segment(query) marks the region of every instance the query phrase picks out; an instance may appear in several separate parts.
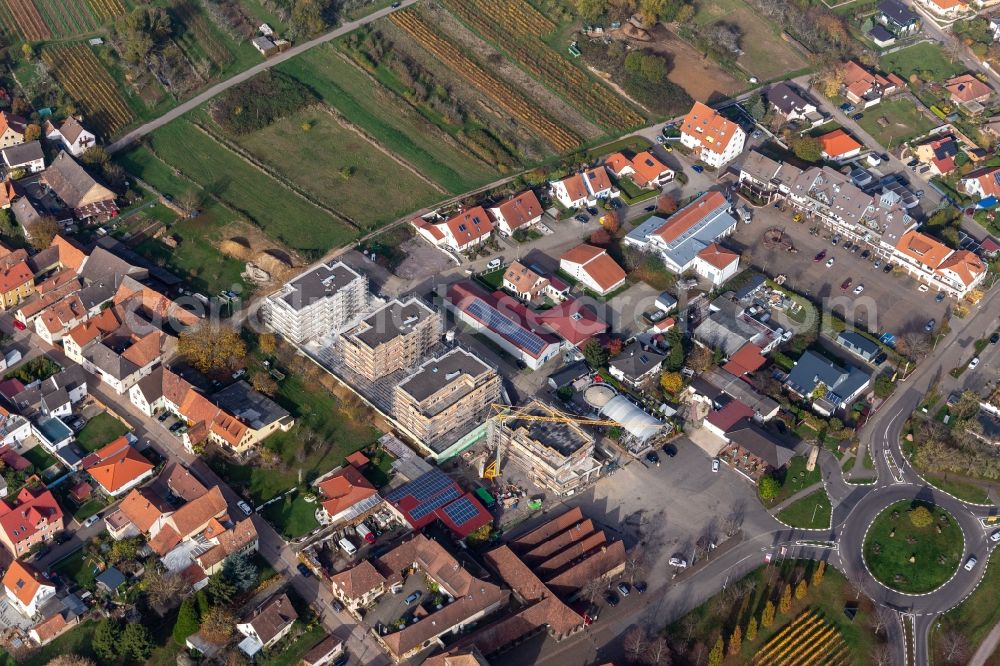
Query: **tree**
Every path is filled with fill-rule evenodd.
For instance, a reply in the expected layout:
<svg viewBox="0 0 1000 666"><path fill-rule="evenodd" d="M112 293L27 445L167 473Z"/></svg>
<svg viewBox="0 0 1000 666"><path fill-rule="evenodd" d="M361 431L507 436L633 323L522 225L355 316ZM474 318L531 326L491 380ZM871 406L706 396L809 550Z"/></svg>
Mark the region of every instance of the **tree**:
<svg viewBox="0 0 1000 666"><path fill-rule="evenodd" d="M258 370L251 373L250 383L253 389L268 396L273 396L278 390L278 384L270 374L263 370Z"/></svg>
<svg viewBox="0 0 1000 666"><path fill-rule="evenodd" d="M114 661L118 652L118 645L121 633L117 624L110 619L104 619L99 622L96 627L91 642L91 646L98 657L105 661L111 662Z"/></svg>
<svg viewBox="0 0 1000 666"><path fill-rule="evenodd" d="M686 365L698 373L706 372L712 368L714 359L712 351L701 345L694 345L686 360Z"/></svg>
<svg viewBox="0 0 1000 666"><path fill-rule="evenodd" d="M581 589L580 593L583 598L587 599L589 603L594 603L606 586L601 579L591 578L586 581Z"/></svg>
<svg viewBox="0 0 1000 666"><path fill-rule="evenodd" d="M887 399L894 391L897 385L892 380L890 375L883 373L876 378L874 386L874 392L876 396L881 399Z"/></svg>
<svg viewBox="0 0 1000 666"><path fill-rule="evenodd" d="M112 543L108 556L109 563L115 565L125 560L132 561L137 560L141 539L135 538L123 539Z"/></svg>
<svg viewBox="0 0 1000 666"><path fill-rule="evenodd" d="M957 402L951 407L950 411L954 420L967 420L977 416L980 410L980 395L975 390L966 390L961 393Z"/></svg>
<svg viewBox="0 0 1000 666"><path fill-rule="evenodd" d="M668 4L668 0L640 0L639 5L639 13L643 24L647 26L653 26L665 12Z"/></svg>
<svg viewBox="0 0 1000 666"><path fill-rule="evenodd" d="M132 12L120 18L115 25L115 33L121 43L121 51L124 58L135 65L144 61L153 49L170 37L172 30L170 14L160 7L143 6L134 8Z"/></svg>
<svg viewBox="0 0 1000 666"><path fill-rule="evenodd" d="M625 567L626 574L628 575L630 584L634 584L635 580L641 573L645 564L646 558L646 554L641 545L637 544L633 548L626 552Z"/></svg>
<svg viewBox="0 0 1000 666"><path fill-rule="evenodd" d="M676 396L683 389L683 376L678 372L663 372L660 377L660 385L663 390L672 395Z"/></svg>
<svg viewBox="0 0 1000 666"><path fill-rule="evenodd" d="M247 354L246 345L237 332L230 328L206 324L181 332L178 343L178 350L197 370L207 373L229 372L243 365Z"/></svg>
<svg viewBox="0 0 1000 666"><path fill-rule="evenodd" d="M199 617L195 600L191 597L187 597L181 603L172 633L173 639L178 645L184 645L187 638L199 630Z"/></svg>
<svg viewBox="0 0 1000 666"><path fill-rule="evenodd" d="M914 527L921 528L930 526L933 522L933 515L927 507L922 505L919 505L908 512L910 522Z"/></svg>
<svg viewBox="0 0 1000 666"><path fill-rule="evenodd" d="M275 353L277 346L277 339L275 333L261 333L258 337L258 347L261 353L269 356Z"/></svg>
<svg viewBox="0 0 1000 666"><path fill-rule="evenodd" d="M25 142L36 141L41 137L41 128L38 124L32 123L26 126L23 137Z"/></svg>
<svg viewBox="0 0 1000 666"><path fill-rule="evenodd" d="M723 640L720 635L716 642L708 657L708 666L721 666L724 656L724 651Z"/></svg>
<svg viewBox="0 0 1000 666"><path fill-rule="evenodd" d="M823 159L822 152L822 143L815 137L804 136L793 138L790 142L790 146L793 152L798 158L811 163L819 162Z"/></svg>
<svg viewBox="0 0 1000 666"><path fill-rule="evenodd" d="M680 24L687 23L694 17L696 10L693 4L684 4L678 11L674 21Z"/></svg>
<svg viewBox="0 0 1000 666"><path fill-rule="evenodd" d="M42 217L25 229L26 234L32 247L39 251L48 248L59 231L59 227L56 219L52 216L48 215Z"/></svg>
<svg viewBox="0 0 1000 666"><path fill-rule="evenodd" d="M812 574L811 580L811 584L814 588L820 585L823 579L825 571L825 561L821 560L815 569Z"/></svg>
<svg viewBox="0 0 1000 666"><path fill-rule="evenodd" d="M35 53L34 49L30 43L24 42L21 46L22 55L26 61L30 61L35 58Z"/></svg>
<svg viewBox="0 0 1000 666"><path fill-rule="evenodd" d="M768 600L766 603L761 615L761 620L760 625L765 628L769 628L773 624L775 615L775 608L772 601Z"/></svg>
<svg viewBox="0 0 1000 666"><path fill-rule="evenodd" d="M751 642L755 640L757 635L758 629L758 624L755 616L750 618L750 620L747 626L746 633L746 639Z"/></svg>
<svg viewBox="0 0 1000 666"><path fill-rule="evenodd" d="M259 572L258 568L254 563L249 553L243 552L232 555L225 560L222 571L223 576L229 580L235 587L238 590L242 592L248 591L256 586L259 580Z"/></svg>
<svg viewBox="0 0 1000 666"><path fill-rule="evenodd" d="M791 586L787 583L783 589L779 602L779 609L782 614L786 614L791 610L792 594Z"/></svg>
<svg viewBox="0 0 1000 666"><path fill-rule="evenodd" d="M608 351L595 340L591 338L584 347L583 352L586 361L595 370L602 368L608 363L609 357Z"/></svg>
<svg viewBox="0 0 1000 666"><path fill-rule="evenodd" d="M964 635L953 627L948 627L941 635L939 642L940 653L943 661L947 664L958 664L965 663L969 652L969 644Z"/></svg>
<svg viewBox="0 0 1000 666"><path fill-rule="evenodd" d="M604 228L600 228L593 231L589 238L590 244L601 247L605 247L609 245L612 239L610 233Z"/></svg>
<svg viewBox="0 0 1000 666"><path fill-rule="evenodd" d="M153 645L149 629L142 623L133 622L126 625L121 635L118 652L122 655L128 657L137 662L143 662L152 654Z"/></svg>
<svg viewBox="0 0 1000 666"><path fill-rule="evenodd" d="M162 571L149 567L144 578L144 588L149 605L161 616L177 605L178 600L185 598L190 590L190 585L180 574Z"/></svg>
<svg viewBox="0 0 1000 666"><path fill-rule="evenodd" d="M795 597L798 601L804 599L808 592L808 585L805 579L801 579L797 584L795 590Z"/></svg>
<svg viewBox="0 0 1000 666"><path fill-rule="evenodd" d="M734 656L738 655L742 647L742 632L740 627L738 624L733 630L729 640L728 649L728 653L730 656Z"/></svg>
<svg viewBox="0 0 1000 666"><path fill-rule="evenodd" d="M673 195L667 194L662 194L657 199L657 212L664 215L669 215L677 211L679 205L677 199Z"/></svg>
<svg viewBox="0 0 1000 666"><path fill-rule="evenodd" d="M607 9L607 0L575 0L577 12L584 20L592 22L596 21L601 18Z"/></svg>
<svg viewBox="0 0 1000 666"><path fill-rule="evenodd" d="M645 631L637 625L633 625L626 633L623 638L623 646L628 660L635 663L646 648L647 638Z"/></svg>
<svg viewBox="0 0 1000 666"><path fill-rule="evenodd" d="M189 215L193 214L201 207L203 200L203 191L196 187L191 187L181 192L177 197L175 201L176 205Z"/></svg>
<svg viewBox="0 0 1000 666"><path fill-rule="evenodd" d="M759 477L758 484L758 493L761 499L765 501L770 501L776 498L781 488L781 484L773 476L767 475Z"/></svg>
<svg viewBox="0 0 1000 666"><path fill-rule="evenodd" d="M671 663L670 649L666 640L662 636L654 639L647 648L644 657L644 662L650 666L669 666Z"/></svg>
<svg viewBox="0 0 1000 666"><path fill-rule="evenodd" d="M206 587L208 594L214 604L228 604L232 599L236 592L235 585L226 577L219 572L211 577Z"/></svg>
<svg viewBox="0 0 1000 666"><path fill-rule="evenodd" d="M226 645L234 635L235 626L239 619L233 611L221 605L212 607L202 620L200 630L201 636L207 641L215 645Z"/></svg>
<svg viewBox="0 0 1000 666"><path fill-rule="evenodd" d="M759 121L763 119L767 112L767 106L761 93L757 93L748 100L745 107L752 117L757 121Z"/></svg>
<svg viewBox="0 0 1000 666"><path fill-rule="evenodd" d="M838 64L827 67L817 75L816 84L824 95L829 98L833 98L838 95L843 84L846 70L844 66Z"/></svg>
<svg viewBox="0 0 1000 666"><path fill-rule="evenodd" d="M613 235L620 230L622 217L618 209L614 209L607 212L603 217L602 227L610 234Z"/></svg>

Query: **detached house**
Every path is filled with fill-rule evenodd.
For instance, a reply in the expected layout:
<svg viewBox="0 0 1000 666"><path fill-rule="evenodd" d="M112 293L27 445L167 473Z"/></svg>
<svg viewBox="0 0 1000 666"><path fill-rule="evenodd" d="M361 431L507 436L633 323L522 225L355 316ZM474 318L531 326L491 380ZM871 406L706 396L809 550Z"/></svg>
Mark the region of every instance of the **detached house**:
<svg viewBox="0 0 1000 666"><path fill-rule="evenodd" d="M662 362L665 360L666 356L652 350L637 342L633 342L622 350L622 352L609 362L609 373L624 384L635 388L639 388L659 376Z"/></svg>
<svg viewBox="0 0 1000 666"><path fill-rule="evenodd" d="M802 121L816 116L818 109L816 105L805 98L803 94L789 82L781 82L771 87L766 94L769 105L788 122Z"/></svg>
<svg viewBox="0 0 1000 666"><path fill-rule="evenodd" d="M573 209L596 205L598 200L619 196L619 192L614 188L604 167L600 166L583 172L573 174L562 180L551 182L551 196L566 208Z"/></svg>
<svg viewBox="0 0 1000 666"><path fill-rule="evenodd" d="M314 484L321 497L316 513L317 520L323 525L336 524L355 521L374 510L382 501L373 485L353 466L348 465Z"/></svg>
<svg viewBox="0 0 1000 666"><path fill-rule="evenodd" d="M154 465L132 446L125 437L121 437L95 452L85 457L82 464L85 469L107 495L116 497L127 492L153 476L154 472Z"/></svg>
<svg viewBox="0 0 1000 666"><path fill-rule="evenodd" d="M484 209L480 206L476 206L439 222L431 222L419 217L414 219L411 223L420 235L437 246L447 247L455 252L467 251L484 243L490 238L494 227L490 218Z"/></svg>
<svg viewBox="0 0 1000 666"><path fill-rule="evenodd" d="M13 504L6 501L0 501L0 541L13 555L15 559L24 556L37 544L50 541L56 533L64 529L64 514L52 493L45 486L35 487L24 486L18 494Z"/></svg>
<svg viewBox="0 0 1000 666"><path fill-rule="evenodd" d="M509 235L520 229L527 229L539 223L543 214L542 207L535 193L531 190L526 190L489 209L489 213L493 216L497 228L502 232Z"/></svg>
<svg viewBox="0 0 1000 666"><path fill-rule="evenodd" d="M920 28L920 16L899 0L882 0L878 5L877 9L876 20L884 26L890 32L897 37L904 37L917 33Z"/></svg>
<svg viewBox="0 0 1000 666"><path fill-rule="evenodd" d="M695 258L694 269L697 274L711 281L714 287L722 284L738 272L740 255L713 242L698 253Z"/></svg>
<svg viewBox="0 0 1000 666"><path fill-rule="evenodd" d="M1000 198L1000 167L986 167L968 173L960 182L965 192L973 196L977 196L980 200L992 197L996 197Z"/></svg>
<svg viewBox="0 0 1000 666"><path fill-rule="evenodd" d="M842 129L838 129L818 137L822 147L822 157L836 161L843 161L858 156L864 147Z"/></svg>
<svg viewBox="0 0 1000 666"><path fill-rule="evenodd" d="M932 175L947 175L956 169L955 159L958 153L958 144L953 136L947 135L919 145L914 148L915 157L923 163L929 165Z"/></svg>
<svg viewBox="0 0 1000 666"><path fill-rule="evenodd" d="M3 583L6 598L17 611L26 618L34 618L45 601L55 596L56 592L56 587L47 581L36 568L30 565L15 560L10 565L3 577Z"/></svg>
<svg viewBox="0 0 1000 666"><path fill-rule="evenodd" d="M579 282L585 287L602 296L609 294L624 285L627 277L625 272L604 249L586 244L582 244L564 253L560 258L560 270Z"/></svg>
<svg viewBox="0 0 1000 666"><path fill-rule="evenodd" d="M870 71L852 59L844 64L842 73L843 77L843 88L845 97L852 103L866 108L879 103L883 97L894 93L905 88L905 82L895 74L891 73L886 76Z"/></svg>
<svg viewBox="0 0 1000 666"><path fill-rule="evenodd" d="M32 141L0 149L4 163L9 170L22 169L29 174L45 170L44 155L39 141Z"/></svg>
<svg viewBox="0 0 1000 666"><path fill-rule="evenodd" d="M60 143L64 149L75 157L79 157L88 149L97 144L96 136L84 128L76 118L69 116L57 126L47 121L44 128L46 137L49 141Z"/></svg>
<svg viewBox="0 0 1000 666"><path fill-rule="evenodd" d="M696 157L712 167L719 168L736 158L744 149L746 134L738 124L724 117L716 111L701 102L696 102L681 123L681 143L693 151Z"/></svg>
<svg viewBox="0 0 1000 666"><path fill-rule="evenodd" d="M991 87L971 74L964 74L945 81L945 87L948 91L954 104L973 114L981 113L984 109L983 104L991 98L994 92Z"/></svg>
<svg viewBox="0 0 1000 666"><path fill-rule="evenodd" d="M4 148L20 144L24 142L24 133L28 123L23 118L1 111L0 111L0 148Z"/></svg>
<svg viewBox="0 0 1000 666"><path fill-rule="evenodd" d="M149 375L155 365L160 361L167 336L158 330L136 332L126 322L131 319L120 307L105 309L97 316L71 329L64 339L64 349L69 358L82 366L89 372L98 374L103 382L119 394L124 394L143 377Z"/></svg>
<svg viewBox="0 0 1000 666"><path fill-rule="evenodd" d="M252 611L249 617L236 625L237 631L245 637L238 645L239 649L250 658L261 651L270 648L289 633L298 616L287 596L283 593L269 598Z"/></svg>
<svg viewBox="0 0 1000 666"><path fill-rule="evenodd" d="M26 250L20 249L11 251L0 245L0 307L7 309L17 306L35 292L34 275L28 263Z"/></svg>
<svg viewBox="0 0 1000 666"><path fill-rule="evenodd" d="M503 287L522 301L530 303L540 299L549 286L549 280L519 262L515 261L506 270L503 277Z"/></svg>
<svg viewBox="0 0 1000 666"><path fill-rule="evenodd" d="M788 374L785 385L790 392L811 403L814 410L825 416L830 416L840 409L845 409L867 389L871 382L871 375L854 367L845 368L807 349L802 355Z"/></svg>
<svg viewBox="0 0 1000 666"><path fill-rule="evenodd" d="M611 155L605 160L605 167L617 178L628 177L638 186L642 188L655 188L660 187L674 179L674 171L661 162L655 155L648 151L644 151L630 158L619 152Z"/></svg>

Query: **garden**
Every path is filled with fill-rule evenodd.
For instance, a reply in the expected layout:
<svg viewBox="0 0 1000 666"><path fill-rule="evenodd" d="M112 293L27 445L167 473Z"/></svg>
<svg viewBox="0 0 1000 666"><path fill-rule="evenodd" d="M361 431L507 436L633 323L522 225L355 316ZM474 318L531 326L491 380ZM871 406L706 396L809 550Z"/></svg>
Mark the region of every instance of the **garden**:
<svg viewBox="0 0 1000 666"><path fill-rule="evenodd" d="M939 587L950 579L957 569L964 551L964 534L952 515L943 509L923 502L904 500L888 507L877 516L867 531L863 546L864 561L872 576L887 587L906 593L915 594L927 593Z"/></svg>
<svg viewBox="0 0 1000 666"><path fill-rule="evenodd" d="M794 502L777 514L777 518L789 526L808 529L826 529L830 527L831 523L832 508L830 499L826 491L821 488Z"/></svg>
<svg viewBox="0 0 1000 666"><path fill-rule="evenodd" d="M76 436L77 442L86 452L92 452L127 434L130 430L126 425L113 416L105 412L101 412L89 420Z"/></svg>
<svg viewBox="0 0 1000 666"><path fill-rule="evenodd" d="M4 379L17 379L23 384L27 385L37 381L43 381L51 377L60 371L61 367L54 361L43 355L35 357L20 365L13 370L4 375Z"/></svg>
<svg viewBox="0 0 1000 666"><path fill-rule="evenodd" d="M758 494L765 506L769 508L778 504L800 491L821 481L821 471L818 464L811 471L806 469L807 459L802 456L795 456L782 468L760 478L758 482Z"/></svg>
<svg viewBox="0 0 1000 666"><path fill-rule="evenodd" d="M877 140L879 144L889 150L898 145L925 134L938 124L930 118L908 97L900 97L893 99L885 99L879 104L865 111L864 116L856 122Z"/></svg>

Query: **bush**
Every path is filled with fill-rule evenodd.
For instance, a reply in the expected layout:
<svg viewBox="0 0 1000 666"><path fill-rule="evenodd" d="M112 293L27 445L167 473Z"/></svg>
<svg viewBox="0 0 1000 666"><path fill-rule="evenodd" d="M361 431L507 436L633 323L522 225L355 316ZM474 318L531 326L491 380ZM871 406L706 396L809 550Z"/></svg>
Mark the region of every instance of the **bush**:
<svg viewBox="0 0 1000 666"><path fill-rule="evenodd" d="M258 75L226 91L211 104L210 111L212 118L226 131L236 134L247 134L261 129L282 118L289 116L317 100L316 96L309 88L295 79L276 72L269 71Z"/></svg>
<svg viewBox="0 0 1000 666"><path fill-rule="evenodd" d="M773 477L768 475L764 475L758 481L758 491L762 500L767 501L773 500L777 495L782 485Z"/></svg>
<svg viewBox="0 0 1000 666"><path fill-rule="evenodd" d="M916 527L921 528L927 527L933 523L933 515L927 507L923 506L917 506L908 513L910 522Z"/></svg>

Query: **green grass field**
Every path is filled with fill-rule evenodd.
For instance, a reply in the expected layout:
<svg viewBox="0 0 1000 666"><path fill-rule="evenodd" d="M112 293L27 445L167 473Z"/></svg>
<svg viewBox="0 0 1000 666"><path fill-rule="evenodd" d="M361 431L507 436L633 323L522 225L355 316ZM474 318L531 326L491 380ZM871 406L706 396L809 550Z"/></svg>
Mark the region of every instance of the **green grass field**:
<svg viewBox="0 0 1000 666"><path fill-rule="evenodd" d="M97 622L89 619L71 630L61 635L37 651L21 662L15 661L10 655L3 653L3 658L0 662L0 666L43 666L59 656L74 655L91 658L96 657L91 646Z"/></svg>
<svg viewBox="0 0 1000 666"><path fill-rule="evenodd" d="M758 12L741 0L714 0L712 3L697 3L698 11L693 20L697 25L707 25L720 21L737 25L743 33L739 44L744 53L736 60L739 64L763 81L778 78L789 72L796 71L808 66L809 62L791 46L782 40L779 29L761 17Z"/></svg>
<svg viewBox="0 0 1000 666"><path fill-rule="evenodd" d="M885 100L879 104L864 112L864 117L857 122L861 127L875 138L885 148L893 147L922 135L935 127L935 123L920 112L911 100L903 98ZM878 122L880 118L885 118L889 123L884 127Z"/></svg>
<svg viewBox="0 0 1000 666"><path fill-rule="evenodd" d="M97 450L130 431L121 421L106 413L100 413L88 421L76 436L78 444L86 451L92 452Z"/></svg>
<svg viewBox="0 0 1000 666"><path fill-rule="evenodd" d="M92 565L85 562L83 550L79 550L52 567L56 572L71 579L84 589L93 589L96 574Z"/></svg>
<svg viewBox="0 0 1000 666"><path fill-rule="evenodd" d="M902 500L888 507L877 517L867 532L863 548L865 562L872 575L886 585L905 593L925 593L937 588L951 577L959 566L963 551L963 538L961 530L953 517L944 510L928 506L933 511L934 523L925 527L913 526L908 513L914 503ZM898 519L892 517L894 511L898 513ZM942 515L947 522L940 522ZM897 581L896 575L903 577ZM942 529L938 533L938 524Z"/></svg>
<svg viewBox="0 0 1000 666"><path fill-rule="evenodd" d="M269 165L320 201L357 221L366 228L374 228L412 212L445 196L370 144L353 131L342 127L335 118L319 107L304 110L250 135L232 138L259 160Z"/></svg>
<svg viewBox="0 0 1000 666"><path fill-rule="evenodd" d="M777 514L778 519L791 526L809 529L824 529L830 526L832 510L831 502L825 490L819 489L794 502Z"/></svg>
<svg viewBox="0 0 1000 666"><path fill-rule="evenodd" d="M316 502L310 503L305 501L301 492L296 492L270 504L261 511L265 519L270 523L287 539L294 539L305 535L319 526L315 516L317 506Z"/></svg>
<svg viewBox="0 0 1000 666"><path fill-rule="evenodd" d="M58 463L56 458L39 445L37 445L21 454L34 465L35 471L39 473L49 467Z"/></svg>
<svg viewBox="0 0 1000 666"><path fill-rule="evenodd" d="M356 235L356 231L336 220L324 211L290 191L278 181L255 168L239 156L218 144L184 119L179 119L160 128L151 135L151 143L154 154L211 193L247 215L270 236L293 249L315 254L346 244ZM141 170L137 175L146 180L147 174Z"/></svg>
<svg viewBox="0 0 1000 666"><path fill-rule="evenodd" d="M322 45L279 65L277 69L296 78L312 88L329 104L337 109L351 122L359 126L388 149L404 159L432 180L456 195L499 177L493 168L445 141L442 131L387 89L377 85L338 55L333 45Z"/></svg>
<svg viewBox="0 0 1000 666"><path fill-rule="evenodd" d="M987 491L978 485L957 479L951 478L936 474L921 473L924 479L932 485L962 500L979 504L990 504L992 501Z"/></svg>
<svg viewBox="0 0 1000 666"><path fill-rule="evenodd" d="M953 628L963 635L968 641L971 648L970 653L975 650L996 623L1000 621L1000 606L996 599L997 590L1000 589L1000 558L991 557L983 578L979 585L963 602L940 617L940 623L936 623L930 638L931 654L936 654L935 646L941 640L942 628ZM984 566L981 558L979 566Z"/></svg>
<svg viewBox="0 0 1000 666"><path fill-rule="evenodd" d="M821 472L818 463L812 471L806 471L806 458L802 456L794 456L787 464L784 470L780 470L772 475L782 484L779 492L773 500L763 503L768 507L776 505L803 489L821 480Z"/></svg>
<svg viewBox="0 0 1000 666"><path fill-rule="evenodd" d="M943 81L964 71L964 67L951 61L938 44L924 42L903 49L887 55L880 59L880 66L884 71L894 73L907 80L911 74L919 74L930 71L933 81Z"/></svg>

